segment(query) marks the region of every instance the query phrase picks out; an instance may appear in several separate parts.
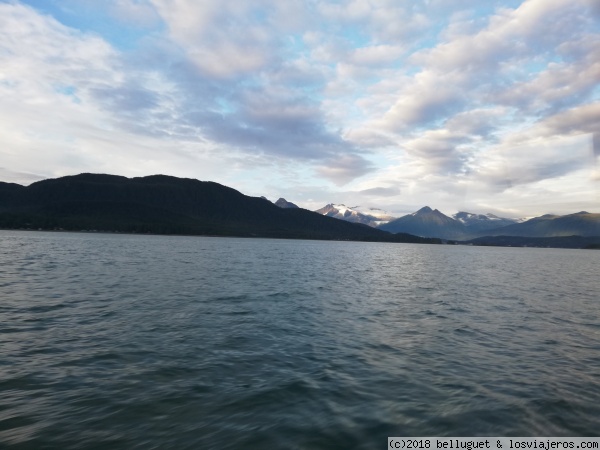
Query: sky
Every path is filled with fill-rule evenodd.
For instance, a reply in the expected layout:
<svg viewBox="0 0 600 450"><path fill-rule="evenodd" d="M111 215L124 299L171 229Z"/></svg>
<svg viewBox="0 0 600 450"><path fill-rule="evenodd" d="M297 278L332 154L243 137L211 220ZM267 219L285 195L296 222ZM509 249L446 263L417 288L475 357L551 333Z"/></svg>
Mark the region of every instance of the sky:
<svg viewBox="0 0 600 450"><path fill-rule="evenodd" d="M252 196L264 196L273 201L281 197L313 211L329 203L381 208L399 217L427 205L448 214L463 211L498 214L507 217L529 217L549 213L600 212L600 0L331 0L54 0L0 1L0 181L28 184L38 180L86 172L116 174L131 177L162 174L219 182Z"/></svg>

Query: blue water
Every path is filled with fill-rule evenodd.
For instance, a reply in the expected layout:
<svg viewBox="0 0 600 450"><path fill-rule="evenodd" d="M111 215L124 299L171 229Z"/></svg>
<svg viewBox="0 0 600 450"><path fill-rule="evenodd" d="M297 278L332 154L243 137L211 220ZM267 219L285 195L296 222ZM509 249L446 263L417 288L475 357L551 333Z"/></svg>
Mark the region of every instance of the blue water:
<svg viewBox="0 0 600 450"><path fill-rule="evenodd" d="M600 425L600 252L580 250L444 246L398 244L0 231L0 447L12 449L238 449L385 449L388 436L490 436L597 435Z"/></svg>

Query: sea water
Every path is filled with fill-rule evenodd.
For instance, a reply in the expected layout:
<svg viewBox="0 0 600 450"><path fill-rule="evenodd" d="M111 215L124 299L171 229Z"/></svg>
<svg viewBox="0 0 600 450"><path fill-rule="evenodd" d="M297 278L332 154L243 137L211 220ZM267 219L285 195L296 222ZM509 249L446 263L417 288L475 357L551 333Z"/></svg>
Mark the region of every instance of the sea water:
<svg viewBox="0 0 600 450"><path fill-rule="evenodd" d="M593 436L600 431L600 252L588 250L506 248L348 242L0 231L0 447L12 449L238 449L384 449L389 436Z"/></svg>

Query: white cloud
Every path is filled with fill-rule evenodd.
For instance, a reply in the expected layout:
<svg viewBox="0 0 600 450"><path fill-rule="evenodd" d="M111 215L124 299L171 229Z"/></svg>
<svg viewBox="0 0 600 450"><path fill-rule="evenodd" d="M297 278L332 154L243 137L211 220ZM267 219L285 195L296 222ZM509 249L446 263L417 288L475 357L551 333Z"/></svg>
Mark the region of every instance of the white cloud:
<svg viewBox="0 0 600 450"><path fill-rule="evenodd" d="M351 63L358 65L366 65L370 67L375 67L392 63L398 59L406 50L404 47L397 45L376 45L372 46L358 48L352 51L349 59Z"/></svg>
<svg viewBox="0 0 600 450"><path fill-rule="evenodd" d="M285 6L273 1L241 2L226 0L207 0L200 2L189 0L180 0L173 2L165 0L151 0L167 25L171 38L180 45L189 57L203 73L219 78L226 78L249 74L262 69L272 62L278 46L282 45L275 30L282 25L281 18L296 11L296 17L303 14L297 12L304 10L294 0ZM299 25L287 19L286 24L293 28Z"/></svg>

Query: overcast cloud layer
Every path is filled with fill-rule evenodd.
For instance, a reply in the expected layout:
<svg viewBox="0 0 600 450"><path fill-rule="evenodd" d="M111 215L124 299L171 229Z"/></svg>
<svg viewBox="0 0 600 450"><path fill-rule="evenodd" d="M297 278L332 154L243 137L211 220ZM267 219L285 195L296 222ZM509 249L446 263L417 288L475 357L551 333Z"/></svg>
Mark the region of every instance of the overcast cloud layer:
<svg viewBox="0 0 600 450"><path fill-rule="evenodd" d="M27 184L39 179L88 172L141 176L158 173L216 181L251 195L264 195L274 201L281 196L312 210L331 202L378 207L400 215L429 204L449 214L461 210L517 217L600 209L600 0L467 1L433 0L402 2L391 0L315 1L237 0L40 0L36 1L0 1L0 180Z"/></svg>

